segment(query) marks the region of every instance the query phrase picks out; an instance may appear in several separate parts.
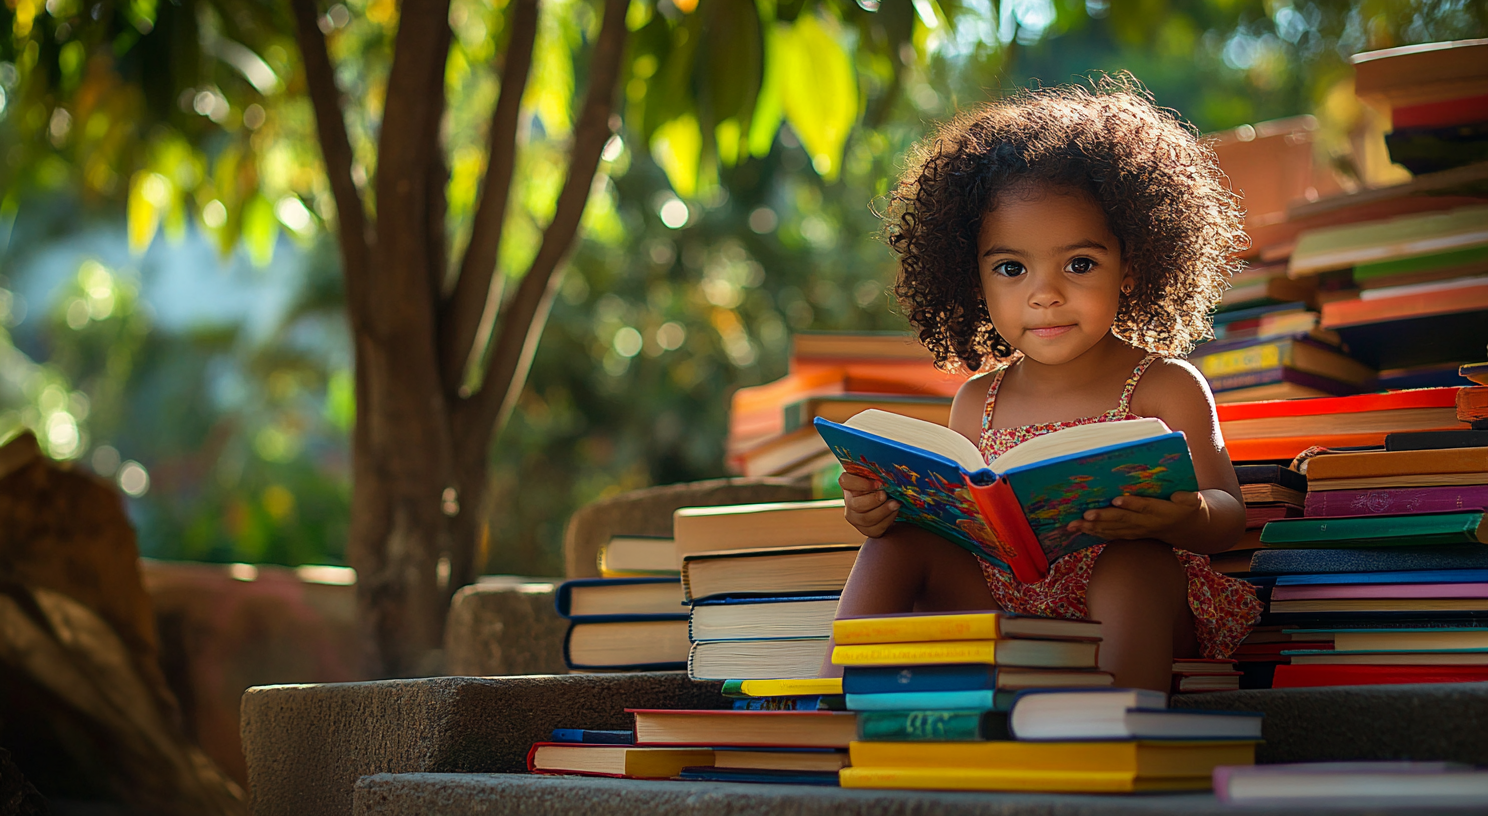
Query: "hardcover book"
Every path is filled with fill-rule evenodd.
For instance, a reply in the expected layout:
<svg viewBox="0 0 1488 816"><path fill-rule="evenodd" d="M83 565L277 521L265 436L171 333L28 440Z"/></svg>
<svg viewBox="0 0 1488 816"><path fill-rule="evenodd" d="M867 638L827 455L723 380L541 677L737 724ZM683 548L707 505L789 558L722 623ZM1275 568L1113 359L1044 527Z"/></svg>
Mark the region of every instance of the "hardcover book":
<svg viewBox="0 0 1488 816"><path fill-rule="evenodd" d="M989 710L930 710L902 711L868 711L858 714L858 739L864 741L972 741L1009 739L1006 712Z"/></svg>
<svg viewBox="0 0 1488 816"><path fill-rule="evenodd" d="M817 428L846 471L880 481L887 493L902 504L898 517L949 539L1028 584L1046 577L1049 564L1067 554L1101 543L1103 539L1066 529L1070 522L1124 494L1166 498L1175 492L1198 490L1190 453L1182 432L1172 432L1158 419L1145 419L1084 425L1057 431L1016 446L987 464L973 443L947 428L881 412L868 410L842 425L818 419Z"/></svg>
<svg viewBox="0 0 1488 816"><path fill-rule="evenodd" d="M973 664L944 664L919 666L851 666L844 669L841 688L847 694L870 695L901 693L933 693L978 690L1015 691L1034 688L1075 687L1109 687L1114 683L1110 673L1096 671L1032 669Z"/></svg>
<svg viewBox="0 0 1488 816"><path fill-rule="evenodd" d="M1304 515L1311 517L1325 517L1442 512L1488 508L1488 484L1478 485L1320 491L1307 494L1304 505Z"/></svg>
<svg viewBox="0 0 1488 816"><path fill-rule="evenodd" d="M1231 741L1198 742L1164 740L1160 741L1049 741L1044 742L992 741L963 744L908 744L901 742L854 742L849 748L851 766L855 768L895 767L904 768L993 768L1026 772L1053 771L1072 773L1095 772L1124 772L1145 777L1187 777L1204 775L1217 765L1251 764L1254 759L1255 743Z"/></svg>
<svg viewBox="0 0 1488 816"><path fill-rule="evenodd" d="M1488 543L1488 525L1485 521L1486 511L1473 510L1457 512L1432 513L1392 516L1357 516L1349 517L1286 519L1271 522L1262 530L1261 541L1269 548L1297 547L1304 548L1357 545L1372 546L1419 546L1467 543Z"/></svg>
<svg viewBox="0 0 1488 816"><path fill-rule="evenodd" d="M1291 573L1343 573L1415 570L1488 569L1488 549L1476 544L1439 547L1407 547L1395 549L1370 548L1304 549L1265 549L1254 553L1249 572L1259 575L1283 575Z"/></svg>
<svg viewBox="0 0 1488 816"><path fill-rule="evenodd" d="M713 751L705 749L650 748L618 745L535 743L530 749L527 758L528 772L540 774L572 774L597 776L665 779L675 777L684 767L712 765Z"/></svg>
<svg viewBox="0 0 1488 816"><path fill-rule="evenodd" d="M836 645L883 643L915 643L933 641L979 640L1000 640L1020 638L1059 640L1099 640L1101 636L1100 622L1078 619L1058 619L1002 612L967 612L963 613L918 613L848 617L835 619L830 630Z"/></svg>

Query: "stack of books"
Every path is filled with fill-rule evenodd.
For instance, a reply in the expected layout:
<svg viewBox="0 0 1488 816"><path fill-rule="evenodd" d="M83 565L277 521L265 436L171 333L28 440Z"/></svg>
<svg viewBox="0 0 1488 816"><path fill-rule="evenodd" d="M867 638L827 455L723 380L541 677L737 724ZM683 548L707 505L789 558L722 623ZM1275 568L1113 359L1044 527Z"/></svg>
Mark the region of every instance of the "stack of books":
<svg viewBox="0 0 1488 816"><path fill-rule="evenodd" d="M1261 736L1260 714L1169 710L1162 692L1126 689L1067 689L1055 691L1026 691L1017 696L1008 715L1000 717L965 712L906 715L883 729L873 726L870 714L859 714L860 739L850 745L850 765L839 774L842 787L998 791L1117 792L1209 789L1216 767L1253 764L1255 744Z"/></svg>
<svg viewBox="0 0 1488 816"><path fill-rule="evenodd" d="M731 400L727 458L731 470L747 476L807 477L836 465L811 423L820 416L839 422L870 407L945 425L948 421L951 399L966 377L935 369L933 357L911 334L902 332L804 332L793 335L789 374L778 381L737 390Z"/></svg>
<svg viewBox="0 0 1488 816"><path fill-rule="evenodd" d="M1351 357L1336 333L1320 328L1320 314L1303 301L1260 305L1220 312L1214 316L1215 340L1197 347L1189 359L1206 378L1218 403L1346 395L1369 389L1376 377L1376 371Z"/></svg>
<svg viewBox="0 0 1488 816"><path fill-rule="evenodd" d="M556 597L557 612L570 621L563 648L564 660L571 671L620 671L675 670L685 667L689 650L687 609L683 606L679 578L660 576L652 577L575 579L560 584Z"/></svg>
<svg viewBox="0 0 1488 816"><path fill-rule="evenodd" d="M675 542L672 538L632 536L614 536L600 548L597 559L601 578L663 577L679 578L680 574L677 563Z"/></svg>
<svg viewBox="0 0 1488 816"><path fill-rule="evenodd" d="M1488 41L1480 40L1408 46L1361 54L1354 58L1356 93L1391 121L1392 130L1385 138L1391 160L1417 174L1437 172L1488 160Z"/></svg>
<svg viewBox="0 0 1488 816"><path fill-rule="evenodd" d="M1310 460L1304 518L1269 522L1260 537L1266 548L1254 556L1252 570L1258 582L1269 587L1266 623L1287 627L1281 632L1294 640L1277 650L1273 685L1280 687L1488 679L1488 650L1488 629L1488 532L1488 447L1463 447L1478 431L1389 435L1386 450L1322 455Z"/></svg>
<svg viewBox="0 0 1488 816"><path fill-rule="evenodd" d="M845 519L842 500L711 507L683 508L673 514L677 556L681 563L681 599L690 605L690 649L685 659L690 676L698 680L758 680L815 677L824 663L838 600L864 539Z"/></svg>
<svg viewBox="0 0 1488 816"><path fill-rule="evenodd" d="M1171 693L1178 694L1235 690L1239 689L1242 672L1238 670L1236 659L1204 659L1190 658L1174 660Z"/></svg>

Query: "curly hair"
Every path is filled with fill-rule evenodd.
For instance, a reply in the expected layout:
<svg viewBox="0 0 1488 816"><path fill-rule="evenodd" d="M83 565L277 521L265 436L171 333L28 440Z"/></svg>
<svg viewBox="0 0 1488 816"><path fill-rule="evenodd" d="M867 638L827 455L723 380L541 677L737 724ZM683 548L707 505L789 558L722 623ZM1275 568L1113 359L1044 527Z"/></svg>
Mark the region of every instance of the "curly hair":
<svg viewBox="0 0 1488 816"><path fill-rule="evenodd" d="M1130 75L1099 78L1092 87L1070 86L1022 91L1007 99L959 114L917 145L884 213L886 241L901 260L895 293L906 316L940 367L979 370L987 359L1002 363L1016 352L993 327L982 293L975 252L982 218L994 210L1001 193L1034 185L1087 191L1101 207L1136 283L1133 292L1121 298L1112 333L1135 346L1167 356L1185 356L1195 344L1212 336L1211 315L1231 275L1242 267L1235 254L1249 244L1242 227L1243 212L1211 149L1173 112L1156 107L1146 90Z"/></svg>

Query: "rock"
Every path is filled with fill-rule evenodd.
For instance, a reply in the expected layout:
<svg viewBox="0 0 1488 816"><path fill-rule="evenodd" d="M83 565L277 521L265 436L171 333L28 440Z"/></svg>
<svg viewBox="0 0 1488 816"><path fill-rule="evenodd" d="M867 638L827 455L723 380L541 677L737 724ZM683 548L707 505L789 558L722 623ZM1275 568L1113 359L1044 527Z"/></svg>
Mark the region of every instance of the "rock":
<svg viewBox="0 0 1488 816"><path fill-rule="evenodd" d="M573 514L566 528L564 545L566 574L568 578L598 577L598 551L613 536L672 537L672 513L683 507L811 500L811 487L786 479L737 478L712 480L660 486L630 491L585 505Z"/></svg>
<svg viewBox="0 0 1488 816"><path fill-rule="evenodd" d="M454 595L445 630L445 658L449 674L468 676L490 676L564 673L566 668L561 651L569 623L558 615L554 606L555 586L554 582L484 582L462 588Z"/></svg>

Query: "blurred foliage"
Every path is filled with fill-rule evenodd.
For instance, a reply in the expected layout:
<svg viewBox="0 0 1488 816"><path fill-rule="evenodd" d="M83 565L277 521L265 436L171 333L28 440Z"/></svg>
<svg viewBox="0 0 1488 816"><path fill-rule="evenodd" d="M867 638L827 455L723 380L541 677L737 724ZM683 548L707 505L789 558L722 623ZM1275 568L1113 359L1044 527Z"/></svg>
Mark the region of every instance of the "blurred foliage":
<svg viewBox="0 0 1488 816"><path fill-rule="evenodd" d="M1205 131L1321 109L1348 80L1347 55L1363 49L1488 34L1488 5L1480 0L1131 0L950 0L883 3L786 0L636 0L621 127L610 146L523 397L493 453L491 571L558 573L563 523L578 504L627 488L721 475L728 393L783 375L791 330L902 328L885 292L894 270L871 205L892 184L904 151L935 120L1011 88L1069 81L1098 70L1129 70ZM123 482L123 461L135 461L151 482L134 507L147 551L157 555L299 563L339 559L348 504L346 433L353 412L333 246L324 229L335 222L287 19L279 5L240 0L107 3L84 0L6 0L0 12L0 142L0 323L0 370L0 439L22 425L36 429L53 456L78 459ZM256 338L236 323L169 332L152 323L138 273L77 258L72 277L25 311L14 292L35 244L65 242L68 231L114 224L141 253L159 231L175 240L200 232L227 258L275 266L303 259L301 285L278 330ZM510 213L499 266L508 275L524 270L555 200L586 40L598 16L584 0L545 2ZM454 0L449 18L456 38L447 69L450 232L456 248L463 242L485 166L484 143L506 10L501 0ZM345 96L359 183L375 175L375 143L397 9L392 0L357 0L330 6L322 20ZM168 265L172 245L155 243L147 257Z"/></svg>

